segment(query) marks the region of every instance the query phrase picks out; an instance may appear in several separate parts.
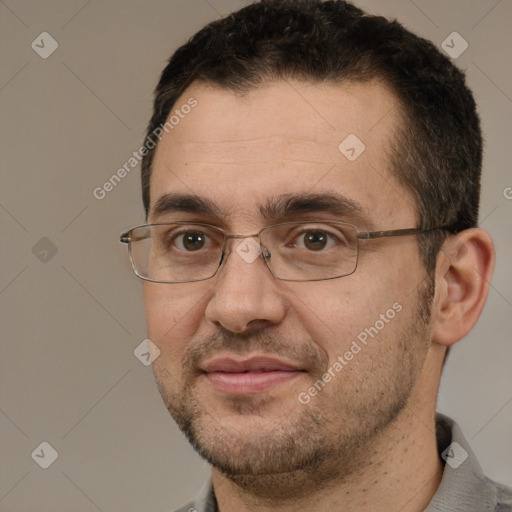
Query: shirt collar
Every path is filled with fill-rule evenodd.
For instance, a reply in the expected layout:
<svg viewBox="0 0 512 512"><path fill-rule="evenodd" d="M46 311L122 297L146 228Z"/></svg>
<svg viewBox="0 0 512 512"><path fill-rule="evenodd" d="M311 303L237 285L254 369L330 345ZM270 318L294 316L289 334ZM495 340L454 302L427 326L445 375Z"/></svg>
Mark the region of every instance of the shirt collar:
<svg viewBox="0 0 512 512"><path fill-rule="evenodd" d="M212 481L210 476L202 487L194 503L194 509L189 512L218 512L216 499L214 495Z"/></svg>
<svg viewBox="0 0 512 512"><path fill-rule="evenodd" d="M484 475L475 455L465 438L459 426L451 419L441 414L437 414L436 421L439 453L445 464L441 482L434 496L425 512L445 512L459 510L476 510L484 512L495 510L497 503L497 494L496 485Z"/></svg>

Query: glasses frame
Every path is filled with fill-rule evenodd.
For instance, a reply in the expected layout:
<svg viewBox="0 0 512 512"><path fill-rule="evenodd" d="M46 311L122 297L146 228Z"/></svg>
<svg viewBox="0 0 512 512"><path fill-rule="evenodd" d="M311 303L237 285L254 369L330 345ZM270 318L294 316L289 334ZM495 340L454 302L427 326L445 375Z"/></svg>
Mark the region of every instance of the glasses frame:
<svg viewBox="0 0 512 512"><path fill-rule="evenodd" d="M342 221L319 219L305 219L303 220L282 222L266 226L256 233L247 235L229 234L222 228L207 223L180 221L172 222L143 224L132 228L120 235L120 242L128 245L129 256L132 268L136 276L145 281L166 284L176 284L205 281L213 278L217 274L223 263L226 255L226 249L229 239L238 239L253 238L257 239L261 249L261 254L268 269L274 278L285 281L298 282L312 282L329 280L342 278L353 274L357 269L359 257L359 240L366 240L395 237L408 236L422 234L438 230L453 231L451 226L447 226L428 228L410 228L390 230L370 231L359 231L355 225ZM306 224L309 223L323 223L338 224L351 227L356 232L356 259L353 271L349 273L338 276L318 279L284 279L276 276L270 267L268 261L271 255L261 241L260 234L266 230L280 226L296 224ZM154 280L139 274L133 259L131 247L132 237L132 232L137 229L142 228L148 228L165 225L182 225L203 226L214 229L224 235L224 240L219 263L213 274L206 278L186 280L184 281L170 281Z"/></svg>

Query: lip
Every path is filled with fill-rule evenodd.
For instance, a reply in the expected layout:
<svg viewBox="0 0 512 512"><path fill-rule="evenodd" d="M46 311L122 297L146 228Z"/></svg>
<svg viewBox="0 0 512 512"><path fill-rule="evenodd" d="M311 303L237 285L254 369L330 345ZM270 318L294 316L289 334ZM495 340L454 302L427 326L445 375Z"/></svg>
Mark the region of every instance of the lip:
<svg viewBox="0 0 512 512"><path fill-rule="evenodd" d="M238 359L230 357L219 357L206 362L200 367L205 376L214 388L224 393L236 395L254 394L266 391L282 383L288 382L304 373L304 369L299 365L273 357L261 356L255 356L247 359Z"/></svg>

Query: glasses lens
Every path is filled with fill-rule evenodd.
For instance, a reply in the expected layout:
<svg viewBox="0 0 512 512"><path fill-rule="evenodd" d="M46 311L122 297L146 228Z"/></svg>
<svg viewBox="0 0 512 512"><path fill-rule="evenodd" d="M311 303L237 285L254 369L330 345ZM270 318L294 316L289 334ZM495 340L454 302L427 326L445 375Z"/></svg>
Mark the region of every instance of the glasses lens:
<svg viewBox="0 0 512 512"><path fill-rule="evenodd" d="M206 225L181 223L179 224L159 224L144 226L133 229L131 233L130 252L135 273L141 278L160 282L181 282L208 279L214 275L220 263L224 241L224 234L220 229Z"/></svg>
<svg viewBox="0 0 512 512"><path fill-rule="evenodd" d="M311 222L309 223L286 223L264 229L261 233L261 242L271 255L266 258L268 266L275 277L286 280L299 281L322 280L345 276L354 272L357 265L358 244L356 228L349 224L334 222Z"/></svg>

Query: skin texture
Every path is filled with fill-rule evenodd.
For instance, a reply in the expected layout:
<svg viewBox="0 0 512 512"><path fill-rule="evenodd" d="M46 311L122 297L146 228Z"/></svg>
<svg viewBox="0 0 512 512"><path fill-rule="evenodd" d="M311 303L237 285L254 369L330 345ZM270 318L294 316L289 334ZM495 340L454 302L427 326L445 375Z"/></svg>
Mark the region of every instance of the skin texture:
<svg viewBox="0 0 512 512"><path fill-rule="evenodd" d="M484 304L493 264L492 244L486 233L477 228L451 238L439 255L436 276L426 276L414 236L361 242L357 272L339 279L319 282L287 282L273 278L261 258L249 264L234 251L241 240L230 240L228 257L215 277L203 282L174 284L143 283L148 335L161 351L152 367L166 407L198 451L210 462L220 511L303 510L424 510L439 484L442 468L435 446L434 409L445 348L462 338L476 321ZM399 119L396 98L380 83L332 85L279 81L265 84L244 95L193 83L176 105L195 97L199 105L159 142L151 182L151 204L148 222L194 221L215 224L234 234L251 234L274 222L311 218L349 221L359 228L384 230L417 227L414 201L390 173L386 150ZM220 391L199 368L214 357L227 356L239 359L270 354L301 369L293 377L262 392L235 395ZM284 194L325 194L334 192L360 204L361 212L340 217L328 212L310 213L272 221L261 216L260 206ZM401 308L335 375L306 405L298 400L350 347L359 334L376 323L395 303ZM210 214L176 211L156 215L153 208L162 194L195 194L214 203L218 211ZM337 148L349 134L356 134L367 148L355 161L348 161Z"/></svg>

